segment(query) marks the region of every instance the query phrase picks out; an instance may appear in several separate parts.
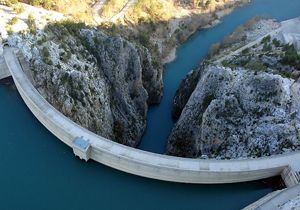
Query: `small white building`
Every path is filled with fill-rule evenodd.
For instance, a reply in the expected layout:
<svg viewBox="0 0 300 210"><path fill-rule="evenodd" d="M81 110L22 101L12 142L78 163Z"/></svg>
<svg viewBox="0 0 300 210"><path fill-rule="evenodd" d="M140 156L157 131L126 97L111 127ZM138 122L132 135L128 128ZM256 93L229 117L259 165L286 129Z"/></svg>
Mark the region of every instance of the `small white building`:
<svg viewBox="0 0 300 210"><path fill-rule="evenodd" d="M88 161L90 159L90 155L91 145L89 141L90 140L84 140L83 137L77 137L73 140L72 145L73 151L75 155L76 156L77 156L81 159L85 159L83 160Z"/></svg>

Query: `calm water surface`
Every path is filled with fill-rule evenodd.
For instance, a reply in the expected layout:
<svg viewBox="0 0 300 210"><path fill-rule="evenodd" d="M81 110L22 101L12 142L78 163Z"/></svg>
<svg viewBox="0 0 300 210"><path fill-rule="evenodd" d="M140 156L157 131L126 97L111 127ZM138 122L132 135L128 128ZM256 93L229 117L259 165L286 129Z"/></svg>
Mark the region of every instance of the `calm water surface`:
<svg viewBox="0 0 300 210"><path fill-rule="evenodd" d="M146 179L114 170L92 161L85 163L74 157L72 150L59 141L38 122L24 104L17 91L2 85L0 89L0 128L1 132L0 139L0 209L106 209L124 209L128 210L151 209L239 209L254 201L272 190L258 182L226 185L198 185L178 184ZM173 124L170 117L170 109L172 98L179 83L189 70L195 67L206 54L211 44L220 40L226 35L233 31L236 27L255 15L268 15L281 20L288 19L300 15L300 0L255 0L252 4L236 11L223 19L223 23L214 28L197 33L184 45L178 50L178 59L166 66L165 81L165 95L161 105L150 110L148 130L140 147L146 150L163 153L165 140Z"/></svg>

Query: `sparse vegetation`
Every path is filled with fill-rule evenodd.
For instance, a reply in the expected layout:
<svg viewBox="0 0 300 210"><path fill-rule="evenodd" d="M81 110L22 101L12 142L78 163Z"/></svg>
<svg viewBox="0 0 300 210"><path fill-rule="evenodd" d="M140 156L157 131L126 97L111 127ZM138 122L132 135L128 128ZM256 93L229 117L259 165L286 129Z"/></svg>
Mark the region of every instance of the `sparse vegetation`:
<svg viewBox="0 0 300 210"><path fill-rule="evenodd" d="M18 0L0 0L0 4L6 5L9 6L13 6L14 4L18 3Z"/></svg>
<svg viewBox="0 0 300 210"><path fill-rule="evenodd" d="M19 5L13 5L13 7L12 7L14 12L18 14L20 14L24 12L25 10L23 6Z"/></svg>
<svg viewBox="0 0 300 210"><path fill-rule="evenodd" d="M300 56L295 48L292 44L288 44L283 47L284 54L282 58L281 63L285 65L289 65L294 67L299 70L300 70Z"/></svg>
<svg viewBox="0 0 300 210"><path fill-rule="evenodd" d="M269 35L265 37L264 37L261 42L261 44L266 44L270 42L271 40L271 36Z"/></svg>
<svg viewBox="0 0 300 210"><path fill-rule="evenodd" d="M43 47L42 50L41 54L42 52L42 58L43 62L49 65L53 65L53 63L50 57L50 53L48 49L45 47Z"/></svg>
<svg viewBox="0 0 300 210"><path fill-rule="evenodd" d="M13 17L8 23L8 25L12 26L16 24L18 21L19 20L15 17Z"/></svg>
<svg viewBox="0 0 300 210"><path fill-rule="evenodd" d="M150 37L147 33L143 32L140 32L138 38L139 42L144 46L146 47L149 46L150 42Z"/></svg>
<svg viewBox="0 0 300 210"><path fill-rule="evenodd" d="M113 16L113 15L117 13L124 7L127 2L127 0L108 0L102 9L101 17L102 16L106 18L109 18Z"/></svg>
<svg viewBox="0 0 300 210"><path fill-rule="evenodd" d="M93 1L91 0L76 0L68 1L67 7L66 5L66 1L64 0L29 0L29 2L28 3L34 6L42 7L46 9L53 10L63 13L63 14L72 16L74 19L78 21L78 20L82 21L91 22L92 20L90 9L90 5L91 5Z"/></svg>
<svg viewBox="0 0 300 210"><path fill-rule="evenodd" d="M281 45L280 41L275 38L275 39L272 40L273 45L276 47L280 47Z"/></svg>
<svg viewBox="0 0 300 210"><path fill-rule="evenodd" d="M269 44L265 42L263 46L263 47L262 51L266 52L270 52L272 49L272 48L271 44Z"/></svg>
<svg viewBox="0 0 300 210"><path fill-rule="evenodd" d="M35 23L33 15L30 13L28 16L28 25L30 33L35 35L37 33L37 29Z"/></svg>

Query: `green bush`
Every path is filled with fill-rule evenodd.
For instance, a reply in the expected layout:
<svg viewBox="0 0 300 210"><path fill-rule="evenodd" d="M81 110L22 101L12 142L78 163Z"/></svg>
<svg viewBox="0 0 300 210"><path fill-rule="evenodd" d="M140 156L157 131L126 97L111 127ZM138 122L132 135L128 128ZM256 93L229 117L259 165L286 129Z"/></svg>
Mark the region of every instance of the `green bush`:
<svg viewBox="0 0 300 210"><path fill-rule="evenodd" d="M280 41L275 38L275 39L272 40L273 45L276 47L280 47L281 45Z"/></svg>
<svg viewBox="0 0 300 210"><path fill-rule="evenodd" d="M150 42L150 37L147 33L143 32L140 32L138 38L139 42L144 46L146 47L149 46Z"/></svg>
<svg viewBox="0 0 300 210"><path fill-rule="evenodd" d="M19 0L1 0L0 3L6 5L10 7L19 2L17 1Z"/></svg>
<svg viewBox="0 0 300 210"><path fill-rule="evenodd" d="M32 14L33 13L29 13L28 17L28 21L31 23L34 22L34 18Z"/></svg>
<svg viewBox="0 0 300 210"><path fill-rule="evenodd" d="M30 33L35 35L37 32L37 30L35 24L31 24L29 28Z"/></svg>
<svg viewBox="0 0 300 210"><path fill-rule="evenodd" d="M265 52L270 52L272 50L272 46L270 44L264 43L262 51L263 50Z"/></svg>
<svg viewBox="0 0 300 210"><path fill-rule="evenodd" d="M49 65L53 65L53 63L51 59L49 58L50 54L48 49L45 47L43 47L42 50L42 58L43 62Z"/></svg>
<svg viewBox="0 0 300 210"><path fill-rule="evenodd" d="M13 6L13 11L18 14L20 14L24 12L25 10L23 6Z"/></svg>
<svg viewBox="0 0 300 210"><path fill-rule="evenodd" d="M269 35L265 37L264 37L261 42L263 44L265 44L271 41L271 36Z"/></svg>
<svg viewBox="0 0 300 210"><path fill-rule="evenodd" d="M55 7L54 3L52 2L54 1L48 0L29 0L29 4L33 5L34 6L38 6L42 7L46 9L54 9Z"/></svg>
<svg viewBox="0 0 300 210"><path fill-rule="evenodd" d="M19 20L15 17L11 19L8 23L8 25L12 25L11 26L16 24L18 21Z"/></svg>
<svg viewBox="0 0 300 210"><path fill-rule="evenodd" d="M242 54L244 55L249 53L250 49L249 48L245 48L247 49L242 50Z"/></svg>
<svg viewBox="0 0 300 210"><path fill-rule="evenodd" d="M300 56L295 48L292 44L290 45L288 44L283 47L283 49L284 53L282 59L281 58L281 63L285 65L289 65L294 67L299 70L300 70Z"/></svg>

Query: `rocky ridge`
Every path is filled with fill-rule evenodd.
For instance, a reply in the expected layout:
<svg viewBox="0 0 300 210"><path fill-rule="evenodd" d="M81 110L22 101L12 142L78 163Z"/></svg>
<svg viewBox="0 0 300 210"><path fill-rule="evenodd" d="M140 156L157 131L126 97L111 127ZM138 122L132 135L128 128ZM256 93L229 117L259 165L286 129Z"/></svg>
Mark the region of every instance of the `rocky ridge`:
<svg viewBox="0 0 300 210"><path fill-rule="evenodd" d="M258 43L236 55L217 64L214 59L205 61L203 65L188 75L181 85L175 96L173 114L175 118L180 116L168 139L167 154L186 157L195 157L224 159L257 157L275 155L300 149L300 138L299 134L300 124L299 102L300 97L299 68L300 57L295 46L295 39L291 42L286 42L279 37L286 37L291 32L284 26L281 31L271 36L266 36ZM299 27L298 19L293 19L291 24L294 37L295 35L295 28Z"/></svg>
<svg viewBox="0 0 300 210"><path fill-rule="evenodd" d="M138 144L145 130L148 105L159 103L162 93L162 72L161 67L154 67L149 51L145 48L130 42L119 36L109 36L99 30L66 20L59 22L48 21L44 28L40 27L35 23L39 20L38 16L33 15L33 20L17 19L29 25L21 33L15 30L16 26L12 27L12 32L6 33L6 37L2 37L11 46L18 48L29 63L31 70L29 77L41 95L57 109L72 120L95 133L123 144L134 147ZM7 18L7 22L19 15L12 13ZM36 31L30 31L30 24L36 25ZM1 26L3 31L7 27ZM33 7L27 6L33 11Z"/></svg>

